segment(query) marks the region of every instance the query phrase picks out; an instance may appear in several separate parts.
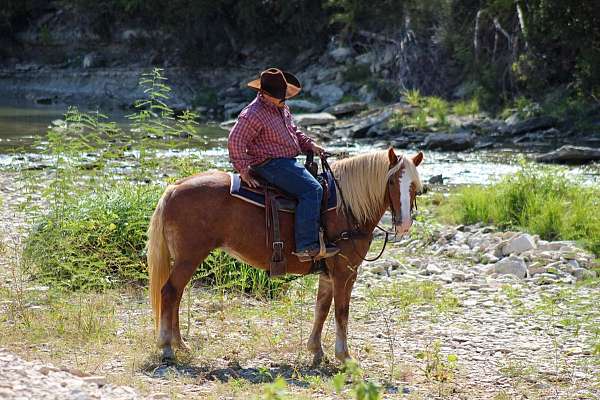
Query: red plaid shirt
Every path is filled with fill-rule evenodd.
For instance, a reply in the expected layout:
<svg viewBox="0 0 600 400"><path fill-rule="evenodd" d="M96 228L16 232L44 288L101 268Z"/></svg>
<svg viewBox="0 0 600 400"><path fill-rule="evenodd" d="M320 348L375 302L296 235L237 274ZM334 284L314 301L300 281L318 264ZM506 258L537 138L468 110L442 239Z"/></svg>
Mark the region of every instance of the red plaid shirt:
<svg viewBox="0 0 600 400"><path fill-rule="evenodd" d="M311 149L312 139L300 131L293 122L291 114L287 105L280 109L259 95L245 108L241 112L229 135L228 148L230 160L235 168L240 172L247 170L251 166L259 164L271 158L291 158Z"/></svg>

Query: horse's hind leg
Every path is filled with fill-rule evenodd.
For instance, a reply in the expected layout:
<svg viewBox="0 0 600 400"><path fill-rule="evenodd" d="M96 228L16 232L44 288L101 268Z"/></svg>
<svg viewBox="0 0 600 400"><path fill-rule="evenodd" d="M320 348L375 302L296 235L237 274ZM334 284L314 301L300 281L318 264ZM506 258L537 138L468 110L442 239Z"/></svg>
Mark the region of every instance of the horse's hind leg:
<svg viewBox="0 0 600 400"><path fill-rule="evenodd" d="M329 312L331 305L333 296L332 283L328 275L321 274L319 280L319 284L315 308L315 316L312 331L308 340L307 348L313 353L313 366L317 366L322 362L324 354L321 342L321 337L323 326Z"/></svg>
<svg viewBox="0 0 600 400"><path fill-rule="evenodd" d="M185 287L190 280L198 266L208 253L202 257L195 259L198 261L180 261L176 259L172 269L168 280L163 287L161 293L161 311L159 345L163 351L163 359L171 359L175 356L171 345L176 345L187 350L187 346L181 337L179 322L179 307L182 295Z"/></svg>

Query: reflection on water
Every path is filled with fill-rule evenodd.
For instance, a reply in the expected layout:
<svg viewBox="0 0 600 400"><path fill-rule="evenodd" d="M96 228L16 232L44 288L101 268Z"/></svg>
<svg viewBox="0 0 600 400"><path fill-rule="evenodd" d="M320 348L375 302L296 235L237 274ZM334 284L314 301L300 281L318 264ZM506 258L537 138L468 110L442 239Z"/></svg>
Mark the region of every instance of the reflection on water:
<svg viewBox="0 0 600 400"><path fill-rule="evenodd" d="M461 184L489 184L497 181L503 176L514 173L519 169L520 153L508 150L504 151L495 151L444 152L426 151L424 164L419 168L424 182L434 175L442 175L446 184L456 185ZM53 120L62 118L66 108L26 108L0 105L0 167L18 167L33 163L45 164L46 159L30 147L35 138L42 138ZM184 155L195 155L207 158L220 168L229 168L226 145L227 141L227 132L215 126L203 125L199 130L202 138L191 142L171 139L163 144L164 149L159 151L159 156L167 159ZM600 163L581 167L567 167L568 173L583 178L587 183L600 184ZM328 146L331 151L343 151L352 154L374 150L378 148L371 144L355 143L350 146ZM111 115L111 120L117 121L126 130L127 124L125 114L115 116ZM7 150L22 148L26 150L17 155ZM413 154L409 149L408 154Z"/></svg>

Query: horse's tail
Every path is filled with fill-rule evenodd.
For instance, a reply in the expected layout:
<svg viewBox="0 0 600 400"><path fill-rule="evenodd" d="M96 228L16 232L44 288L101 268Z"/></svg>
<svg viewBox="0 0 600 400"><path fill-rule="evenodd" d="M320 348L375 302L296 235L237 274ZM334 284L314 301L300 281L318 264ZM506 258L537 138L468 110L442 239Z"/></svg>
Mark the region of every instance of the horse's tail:
<svg viewBox="0 0 600 400"><path fill-rule="evenodd" d="M163 215L167 199L175 186L170 184L164 192L160 199L152 216L148 230L147 255L147 260L149 273L150 299L154 314L155 324L155 328L158 329L161 313L161 292L162 288L169 278L171 268L170 255L163 231L164 223Z"/></svg>

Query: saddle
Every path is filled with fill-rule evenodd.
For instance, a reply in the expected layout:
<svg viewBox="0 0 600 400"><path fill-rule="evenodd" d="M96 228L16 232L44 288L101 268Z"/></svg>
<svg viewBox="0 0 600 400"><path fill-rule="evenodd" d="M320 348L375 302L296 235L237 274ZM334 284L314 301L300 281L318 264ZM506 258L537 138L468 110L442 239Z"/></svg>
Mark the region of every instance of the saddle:
<svg viewBox="0 0 600 400"><path fill-rule="evenodd" d="M231 174L231 184L230 191L231 195L258 206L265 208L266 241L267 247L272 249L269 272L270 278L286 274L287 263L284 253L284 243L281 236L279 213L283 212L294 213L297 201L294 197L273 186L254 174L253 176L261 185L255 189L246 185L237 174ZM318 168L311 154L308 154L305 166L310 173L320 182L323 188L323 197L321 205L321 214L336 207L336 194L334 180L330 173L317 174ZM313 262L310 272L317 272L324 267L322 261ZM325 224L322 218L320 232L321 247L324 248Z"/></svg>

